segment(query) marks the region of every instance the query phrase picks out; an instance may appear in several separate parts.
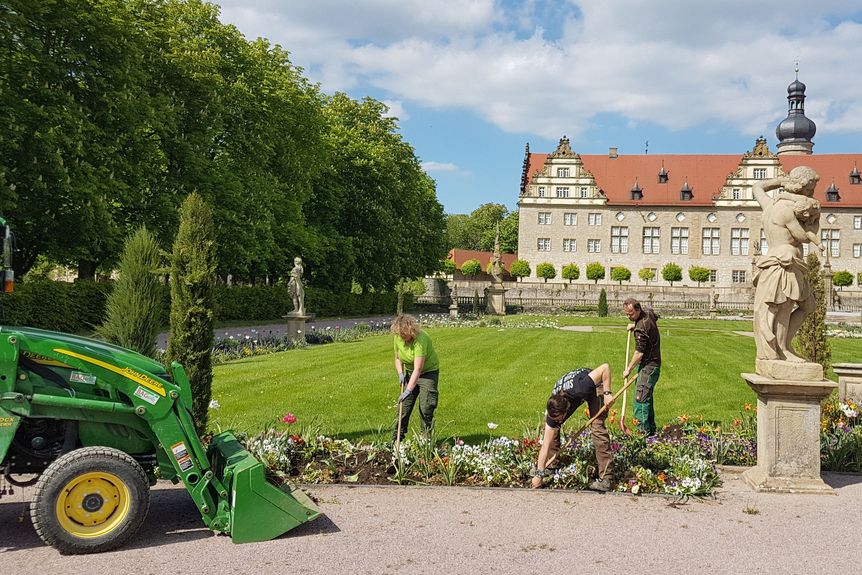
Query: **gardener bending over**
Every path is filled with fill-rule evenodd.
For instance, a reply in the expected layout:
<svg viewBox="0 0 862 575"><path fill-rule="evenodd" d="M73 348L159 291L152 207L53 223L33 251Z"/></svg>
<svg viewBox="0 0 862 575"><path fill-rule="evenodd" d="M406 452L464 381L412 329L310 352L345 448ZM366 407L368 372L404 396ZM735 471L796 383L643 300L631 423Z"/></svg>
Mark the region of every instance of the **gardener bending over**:
<svg viewBox="0 0 862 575"><path fill-rule="evenodd" d="M420 329L417 319L413 315L405 314L397 317L390 328L394 336L394 365L403 389L398 401L403 402L400 422L396 419L393 431L393 441L400 441L406 433L411 413L418 398L422 431L430 431L433 424L433 417L438 401L439 361L431 340L427 333Z"/></svg>
<svg viewBox="0 0 862 575"><path fill-rule="evenodd" d="M556 383L547 404L547 410L543 443L539 453L536 469L531 483L533 488L540 488L547 471L546 466L555 460L560 448L560 427L576 410L585 401L591 414L598 414L603 405L610 406L613 402L611 390L611 372L608 364L603 364L591 371L587 368L576 369L562 376ZM608 414L607 409L591 423L592 440L595 448L598 467L598 478L590 484L589 489L605 492L611 490L611 480L613 476L613 459L610 447L610 437L604 422Z"/></svg>

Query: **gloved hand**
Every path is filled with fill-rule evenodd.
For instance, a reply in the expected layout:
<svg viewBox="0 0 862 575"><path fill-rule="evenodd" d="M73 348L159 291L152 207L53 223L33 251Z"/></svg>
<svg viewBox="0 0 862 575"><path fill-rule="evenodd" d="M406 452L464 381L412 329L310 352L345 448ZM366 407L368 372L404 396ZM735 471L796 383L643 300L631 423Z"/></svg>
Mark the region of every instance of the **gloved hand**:
<svg viewBox="0 0 862 575"><path fill-rule="evenodd" d="M402 402L408 397L412 394L412 390L405 389L400 395L399 398L399 403Z"/></svg>
<svg viewBox="0 0 862 575"><path fill-rule="evenodd" d="M398 377L399 381L399 385L402 386L405 384L406 380L406 374L405 372L401 372Z"/></svg>

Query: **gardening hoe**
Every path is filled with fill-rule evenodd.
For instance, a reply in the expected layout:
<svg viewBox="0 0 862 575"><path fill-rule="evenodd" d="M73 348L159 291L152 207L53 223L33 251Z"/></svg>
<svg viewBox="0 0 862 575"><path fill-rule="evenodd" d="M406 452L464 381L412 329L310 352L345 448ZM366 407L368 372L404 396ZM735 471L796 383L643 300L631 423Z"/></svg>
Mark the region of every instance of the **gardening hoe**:
<svg viewBox="0 0 862 575"><path fill-rule="evenodd" d="M572 439L566 447L570 449L574 441L574 440L602 414L606 411L608 405L603 405L595 415L594 415L585 423L572 435ZM637 380L637 374L634 374L617 393L612 396L612 398L615 402L620 395L625 393L629 386ZM548 467L556 458L559 452L546 462L546 467Z"/></svg>
<svg viewBox="0 0 862 575"><path fill-rule="evenodd" d="M399 406L397 428L397 432L395 444L395 448L400 458L401 425L403 412L403 401L400 401L400 395L403 394L405 384L401 383L400 387L399 402L398 401Z"/></svg>
<svg viewBox="0 0 862 575"><path fill-rule="evenodd" d="M569 446L570 448L576 436L578 436L598 418L603 413L607 410L608 405L603 405L595 415L594 415L575 432L572 436L572 441L570 441ZM637 380L637 374L634 374L617 393L612 396L612 400L615 401L620 395L625 393L629 386Z"/></svg>
<svg viewBox="0 0 862 575"><path fill-rule="evenodd" d="M630 430L626 426L625 422L627 398L627 390L625 390L622 397L621 415L619 422L621 430L627 435L630 435ZM629 355L631 339L631 331L627 330L626 359L625 358L624 370L628 365L630 359Z"/></svg>

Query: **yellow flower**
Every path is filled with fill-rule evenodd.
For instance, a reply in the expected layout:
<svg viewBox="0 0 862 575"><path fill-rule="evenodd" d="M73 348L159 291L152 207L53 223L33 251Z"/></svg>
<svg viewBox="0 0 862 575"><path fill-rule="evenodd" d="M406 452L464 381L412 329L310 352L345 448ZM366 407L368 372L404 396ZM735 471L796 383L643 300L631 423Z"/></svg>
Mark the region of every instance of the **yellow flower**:
<svg viewBox="0 0 862 575"><path fill-rule="evenodd" d="M687 423L689 420L689 416L684 414L679 416L679 420L683 423Z"/></svg>
<svg viewBox="0 0 862 575"><path fill-rule="evenodd" d="M749 403L745 403L744 406L744 410L747 411L752 411L752 405Z"/></svg>
<svg viewBox="0 0 862 575"><path fill-rule="evenodd" d="M637 426L640 422L637 418L633 417L632 420L632 424L633 426Z"/></svg>
<svg viewBox="0 0 862 575"><path fill-rule="evenodd" d="M734 419L733 423L733 427L736 428L738 428L742 423L742 421L741 420L737 418L738 419Z"/></svg>

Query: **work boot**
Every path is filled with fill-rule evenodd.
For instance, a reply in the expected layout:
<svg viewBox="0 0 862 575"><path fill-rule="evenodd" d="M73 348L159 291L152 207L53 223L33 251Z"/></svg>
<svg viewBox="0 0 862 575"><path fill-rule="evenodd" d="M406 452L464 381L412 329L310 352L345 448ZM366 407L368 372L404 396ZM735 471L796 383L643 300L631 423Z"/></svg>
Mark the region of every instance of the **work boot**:
<svg viewBox="0 0 862 575"><path fill-rule="evenodd" d="M597 479L589 485L589 489L594 491L601 492L607 492L611 490L611 483L609 479L606 478L602 479Z"/></svg>

